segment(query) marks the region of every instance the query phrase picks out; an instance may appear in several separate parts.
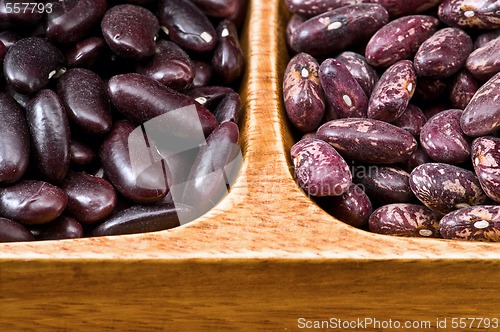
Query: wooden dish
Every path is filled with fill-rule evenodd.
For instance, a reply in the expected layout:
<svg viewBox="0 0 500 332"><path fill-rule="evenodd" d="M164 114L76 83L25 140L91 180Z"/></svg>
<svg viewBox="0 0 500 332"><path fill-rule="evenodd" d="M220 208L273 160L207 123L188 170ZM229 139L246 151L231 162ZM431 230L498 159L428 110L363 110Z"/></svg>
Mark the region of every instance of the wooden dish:
<svg viewBox="0 0 500 332"><path fill-rule="evenodd" d="M447 318L449 328L453 317L499 317L500 289L500 245L439 240L398 238L373 234L350 227L327 214L307 198L293 180L287 155L293 142L285 121L280 91L282 75L288 59L283 35L287 16L282 0L252 0L245 32L245 44L249 57L242 95L245 101L246 115L242 125L242 144L245 161L237 182L223 202L198 220L172 230L154 233L100 238L26 243L0 244L0 326L3 331L64 329L69 330L187 330L296 330L300 318L327 320L334 317L345 320L369 317L391 321L421 320L430 321L435 328L437 318Z"/></svg>

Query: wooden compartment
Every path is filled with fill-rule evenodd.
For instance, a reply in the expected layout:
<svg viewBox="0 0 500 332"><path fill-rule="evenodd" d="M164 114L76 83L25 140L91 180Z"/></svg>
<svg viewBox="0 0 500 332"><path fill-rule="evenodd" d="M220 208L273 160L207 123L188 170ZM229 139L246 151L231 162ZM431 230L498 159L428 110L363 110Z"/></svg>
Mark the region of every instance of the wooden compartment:
<svg viewBox="0 0 500 332"><path fill-rule="evenodd" d="M242 92L246 113L242 126L242 143L244 162L239 178L228 196L216 208L197 220L172 230L146 234L45 242L0 244L0 326L4 331L27 330L156 330L192 331L207 330L297 330L300 318L312 320L336 318L344 320L368 318L397 321L430 321L434 329L438 319L447 319L447 327L451 330L451 319L457 317L477 317L500 318L500 245L425 239L412 239L383 236L355 229L329 216L307 198L293 180L287 155L293 142L285 121L280 92L282 75L288 59L283 34L288 16L281 0L250 0L250 15L245 31L245 46L248 51L247 71Z"/></svg>

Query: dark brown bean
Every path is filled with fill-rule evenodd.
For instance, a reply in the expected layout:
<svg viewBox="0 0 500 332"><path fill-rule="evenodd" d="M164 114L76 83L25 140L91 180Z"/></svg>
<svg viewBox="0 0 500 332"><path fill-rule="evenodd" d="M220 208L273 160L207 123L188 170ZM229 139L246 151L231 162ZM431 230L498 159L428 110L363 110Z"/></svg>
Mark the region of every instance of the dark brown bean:
<svg viewBox="0 0 500 332"><path fill-rule="evenodd" d="M212 69L211 65L205 62L199 61L192 61L194 71L194 75L192 83L192 88L196 88L206 86L209 84L212 78Z"/></svg>
<svg viewBox="0 0 500 332"><path fill-rule="evenodd" d="M354 184L352 184L346 192L339 196L332 197L327 210L330 211L333 216L350 225L356 227L362 227L367 225L369 217L373 211L371 201L362 188Z"/></svg>
<svg viewBox="0 0 500 332"><path fill-rule="evenodd" d="M493 29L498 28L500 19L500 14L497 1L491 0L444 0L439 7L438 13L440 20L450 26L471 29Z"/></svg>
<svg viewBox="0 0 500 332"><path fill-rule="evenodd" d="M66 54L66 65L69 67L73 67L90 68L94 66L105 53L107 49L106 43L103 38L99 37L90 37L79 42L74 45Z"/></svg>
<svg viewBox="0 0 500 332"><path fill-rule="evenodd" d="M36 239L31 232L24 226L14 221L4 218L0 218L0 243L7 242L14 242L33 241Z"/></svg>
<svg viewBox="0 0 500 332"><path fill-rule="evenodd" d="M500 206L486 205L481 206L474 206L461 209L450 213L441 218L439 225L439 230L443 237L447 239L480 241L491 242L496 242L500 241Z"/></svg>
<svg viewBox="0 0 500 332"><path fill-rule="evenodd" d="M404 130L391 124L382 121L371 119L364 119L349 118L343 119L333 120L322 125L317 131L317 137L333 146L338 152L347 157L361 162L390 164L407 160L417 148L417 143L415 139L411 134Z"/></svg>
<svg viewBox="0 0 500 332"><path fill-rule="evenodd" d="M449 97L452 107L464 110L480 86L473 76L465 69L462 69L453 79L449 93Z"/></svg>
<svg viewBox="0 0 500 332"><path fill-rule="evenodd" d="M475 139L471 148L471 156L474 168L474 170L483 189L486 194L490 198L496 202L500 202L500 139L495 137L487 136Z"/></svg>
<svg viewBox="0 0 500 332"><path fill-rule="evenodd" d="M414 105L410 104L408 106L401 116L393 122L394 125L409 132L411 134L416 138L418 138L421 130L424 125L427 121L425 116L421 109Z"/></svg>
<svg viewBox="0 0 500 332"><path fill-rule="evenodd" d="M363 176L354 179L355 183L359 185L363 189L373 202L380 204L403 203L409 203L415 198L409 184L409 174L402 169L395 167L382 166L375 168L375 171L363 172Z"/></svg>
<svg viewBox="0 0 500 332"><path fill-rule="evenodd" d="M371 3L376 3L382 5L389 13L391 17L398 17L413 14L421 13L426 11L436 6L444 0L407 0L403 2L399 0L371 0Z"/></svg>
<svg viewBox="0 0 500 332"><path fill-rule="evenodd" d="M219 103L214 111L214 114L219 124L230 121L238 124L241 108L241 99L239 94L235 92L236 93L231 93L225 96L220 103Z"/></svg>
<svg viewBox="0 0 500 332"><path fill-rule="evenodd" d="M416 87L414 95L414 100L424 103L428 103L436 101L444 98L444 95L447 90L448 86L448 82L443 79L434 79L422 77L418 77L418 81Z"/></svg>
<svg viewBox="0 0 500 332"><path fill-rule="evenodd" d="M318 196L338 196L344 194L349 188L352 182L352 176L348 165L341 155L331 146L325 142L317 139L307 139L297 142L291 149L291 155L295 173L298 183L307 195Z"/></svg>
<svg viewBox="0 0 500 332"><path fill-rule="evenodd" d="M225 86L217 86L212 85L208 86L204 86L195 88L185 92L189 96L205 107L210 108L216 107L217 104L223 100L227 95L235 92L233 89Z"/></svg>
<svg viewBox="0 0 500 332"><path fill-rule="evenodd" d="M474 49L477 49L482 47L489 42L499 37L500 37L500 28L496 30L484 32L478 36L476 38L474 42Z"/></svg>
<svg viewBox="0 0 500 332"><path fill-rule="evenodd" d="M56 240L67 239L82 238L84 235L84 231L82 226L79 222L72 218L65 216L61 216L53 221L45 225L36 236L36 240Z"/></svg>
<svg viewBox="0 0 500 332"><path fill-rule="evenodd" d="M500 37L489 42L483 46L473 51L467 59L466 66L470 73L477 79L486 81L487 80L500 71Z"/></svg>
<svg viewBox="0 0 500 332"><path fill-rule="evenodd" d="M71 139L70 148L70 160L72 164L81 166L84 165L88 165L92 163L96 158L96 154L93 149L86 145L74 139Z"/></svg>
<svg viewBox="0 0 500 332"><path fill-rule="evenodd" d="M219 23L216 31L218 36L218 43L214 50L214 53L212 59L212 67L215 74L222 83L227 84L236 82L242 76L245 65L245 60L243 52L239 43L238 34L236 27L232 22L226 19Z"/></svg>
<svg viewBox="0 0 500 332"><path fill-rule="evenodd" d="M44 15L45 7L43 7L43 10L36 10L38 9L31 10L31 6L29 10L23 10L20 2L9 0L0 0L0 29L3 30L15 29L17 28L24 27L35 24L42 19ZM52 3L48 7L52 8ZM16 7L16 10L13 8Z"/></svg>
<svg viewBox="0 0 500 332"><path fill-rule="evenodd" d="M229 18L236 11L238 4L239 0L190 0L199 8L200 8L203 13L208 16L220 18Z"/></svg>
<svg viewBox="0 0 500 332"><path fill-rule="evenodd" d="M345 51L338 55L336 59L343 63L361 87L367 96L370 96L375 85L379 79L379 75L367 62L365 57L357 53L349 51Z"/></svg>

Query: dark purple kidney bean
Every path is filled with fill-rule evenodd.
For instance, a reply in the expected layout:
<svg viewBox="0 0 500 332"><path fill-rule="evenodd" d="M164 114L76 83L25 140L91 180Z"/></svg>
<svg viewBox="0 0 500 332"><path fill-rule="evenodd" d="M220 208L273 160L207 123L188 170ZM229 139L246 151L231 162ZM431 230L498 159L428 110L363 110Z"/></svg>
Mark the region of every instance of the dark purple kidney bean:
<svg viewBox="0 0 500 332"><path fill-rule="evenodd" d="M290 47L291 43L291 37L296 30L298 26L305 22L308 19L304 17L296 14L294 14L288 21L286 29L286 41L288 46Z"/></svg>
<svg viewBox="0 0 500 332"><path fill-rule="evenodd" d="M319 75L319 66L315 59L305 53L300 53L291 59L284 73L283 88L283 94L286 113L293 125L303 133L315 130L319 125L324 115L325 107L323 92L320 82Z"/></svg>
<svg viewBox="0 0 500 332"><path fill-rule="evenodd" d="M0 64L3 64L3 61L5 56L7 52L7 49L4 44L0 41Z"/></svg>
<svg viewBox="0 0 500 332"><path fill-rule="evenodd" d="M375 86L369 101L367 115L370 118L390 122L396 120L406 109L410 100L414 93L416 85L416 74L412 62L407 60L403 60L394 64L385 71Z"/></svg>
<svg viewBox="0 0 500 332"><path fill-rule="evenodd" d="M369 217L373 211L372 203L362 188L354 184L352 184L345 193L339 196L331 197L331 200L328 205L327 211L331 211L332 215L345 223L355 227L362 227L367 225Z"/></svg>
<svg viewBox="0 0 500 332"><path fill-rule="evenodd" d="M66 65L69 67L73 67L90 68L94 66L105 53L107 49L106 43L103 38L99 37L90 37L79 42L74 45L66 54Z"/></svg>
<svg viewBox="0 0 500 332"><path fill-rule="evenodd" d="M486 194L490 198L496 202L500 202L500 139L495 137L485 137L476 138L473 143L471 149L471 158L474 166L474 170L483 189Z"/></svg>
<svg viewBox="0 0 500 332"><path fill-rule="evenodd" d="M21 35L16 32L8 30L6 31L1 31L0 34L0 41L3 43L7 50L20 39L21 39Z"/></svg>
<svg viewBox="0 0 500 332"><path fill-rule="evenodd" d="M168 191L166 177L163 162L152 162L150 168L146 168L142 173L134 169L131 160L132 155L137 159L146 161L150 161L150 153L145 140L142 142L136 141L137 146L130 146L130 136L134 130L134 126L126 120L121 120L114 123L110 132L102 144L99 151L99 156L106 176L119 192L128 199L137 203L151 203L162 199Z"/></svg>
<svg viewBox="0 0 500 332"><path fill-rule="evenodd" d="M67 239L82 238L84 235L84 231L82 226L79 222L72 218L65 216L61 216L53 221L45 225L36 236L36 240L56 240Z"/></svg>
<svg viewBox="0 0 500 332"><path fill-rule="evenodd" d="M429 163L434 161L426 154L424 150L419 147L410 157L404 164L407 171L408 172L410 172L417 167L426 163Z"/></svg>
<svg viewBox="0 0 500 332"><path fill-rule="evenodd" d="M91 133L105 133L111 128L112 122L109 100L107 95L104 81L95 73L87 69L79 68L72 68L65 73L58 81L57 91L66 107L70 121L76 124L85 131Z"/></svg>
<svg viewBox="0 0 500 332"><path fill-rule="evenodd" d="M0 218L0 243L7 242L16 242L33 241L36 239L31 232L24 226L14 221L4 218Z"/></svg>
<svg viewBox="0 0 500 332"><path fill-rule="evenodd" d="M448 105L445 103L435 103L428 106L426 107L422 110L427 119L429 119L435 115L445 110L450 109Z"/></svg>
<svg viewBox="0 0 500 332"><path fill-rule="evenodd" d="M407 0L403 2L399 0L371 0L370 3L376 3L382 5L389 13L391 17L398 17L413 14L421 13L426 11L436 6L444 0Z"/></svg>
<svg viewBox="0 0 500 332"><path fill-rule="evenodd" d="M238 33L234 24L228 20L224 20L217 26L218 42L216 47L215 47L212 59L212 66L214 74L225 84L229 84L234 82L241 78L245 64L245 58L238 39Z"/></svg>
<svg viewBox="0 0 500 332"><path fill-rule="evenodd" d="M424 103L429 103L443 98L446 91L448 87L448 82L444 79L434 79L423 77L418 77L418 81L413 98L418 101Z"/></svg>
<svg viewBox="0 0 500 332"><path fill-rule="evenodd" d="M96 153L88 146L74 139L71 139L70 148L70 160L72 164L81 166L91 164L96 158Z"/></svg>
<svg viewBox="0 0 500 332"><path fill-rule="evenodd" d="M480 86L473 76L465 69L462 69L453 79L450 87L449 98L451 105L455 108L464 110Z"/></svg>
<svg viewBox="0 0 500 332"><path fill-rule="evenodd" d="M192 62L194 73L194 75L192 83L192 88L196 88L206 86L209 84L212 78L212 69L211 65L207 63L202 61L198 61L194 60Z"/></svg>
<svg viewBox="0 0 500 332"><path fill-rule="evenodd" d="M217 35L213 26L204 13L196 6L188 0L161 0L159 3L158 17L163 30L167 33L170 39L185 49L197 52L204 52L211 51L216 46L217 40Z"/></svg>
<svg viewBox="0 0 500 332"><path fill-rule="evenodd" d="M481 136L493 133L500 128L500 104L498 100L500 95L500 73L498 73L479 88L472 98L462 114L460 125L463 131L466 135L473 137Z"/></svg>
<svg viewBox="0 0 500 332"><path fill-rule="evenodd" d="M410 157L417 148L417 142L411 134L404 130L391 124L382 121L371 119L365 119L348 118L344 119L333 120L322 125L317 131L317 137L333 146L338 152L347 157L358 161L370 163L380 163L389 164L404 161Z"/></svg>
<svg viewBox="0 0 500 332"><path fill-rule="evenodd" d="M68 203L66 208L66 212L83 224L88 224L95 223L104 219L111 214L116 205L116 193L112 185L107 181L101 178L95 177L83 172L69 172L61 186L68 197Z"/></svg>
<svg viewBox="0 0 500 332"><path fill-rule="evenodd" d="M436 31L439 21L435 18L431 16L421 15L405 16L390 22L375 33L369 41L366 47L365 54L367 61L372 65L378 67L389 67L397 62L411 57L418 49L420 45Z"/></svg>
<svg viewBox="0 0 500 332"><path fill-rule="evenodd" d="M294 167L295 174L299 185L305 191L307 195L318 196L338 196L344 194L349 188L352 182L352 175L348 165L344 159L332 146L321 140L315 139L307 139L297 142L291 149L291 156Z"/></svg>
<svg viewBox="0 0 500 332"><path fill-rule="evenodd" d="M370 197L372 201L380 204L403 203L411 202L414 198L413 193L409 185L409 174L402 169L395 167L381 166L383 167L372 168L376 171L364 172L362 176L354 179L355 183L359 185L366 193Z"/></svg>
<svg viewBox="0 0 500 332"><path fill-rule="evenodd" d="M380 28L388 22L388 13L382 6L374 4L357 4L338 8L314 17L306 21L298 27L290 38L291 46L296 52L305 52L316 57L325 57L361 44L366 41Z"/></svg>
<svg viewBox="0 0 500 332"><path fill-rule="evenodd" d="M28 37L20 40L10 47L4 59L4 73L7 83L14 87L18 92L29 94L35 93L43 88L48 84L50 79L61 67L64 60L64 57L60 50L48 42L44 39L37 37Z"/></svg>
<svg viewBox="0 0 500 332"><path fill-rule="evenodd" d="M133 206L116 213L94 229L91 234L93 236L105 236L131 234L150 232L165 230L179 226L181 224L179 214L183 216L182 221L184 223L188 221L189 217L192 213L192 209L188 206L180 204L165 204L161 205Z"/></svg>
<svg viewBox="0 0 500 332"><path fill-rule="evenodd" d="M162 40L156 44L155 54L146 62L137 64L137 72L145 75L156 80L161 83L175 90L184 90L190 88L192 82L194 77L194 69L191 61L187 53L176 44L170 41Z"/></svg>
<svg viewBox="0 0 500 332"><path fill-rule="evenodd" d="M23 180L8 187L4 187L0 189L0 215L20 223L29 225L36 224L42 224L47 223L57 218L65 209L67 202L67 197L63 190L46 182L31 180Z"/></svg>
<svg viewBox="0 0 500 332"><path fill-rule="evenodd" d="M219 124L230 121L238 124L241 108L241 99L238 93L234 92L229 94L224 97L220 103L219 103L214 111L214 114Z"/></svg>
<svg viewBox="0 0 500 332"><path fill-rule="evenodd" d="M410 186L416 197L425 205L434 211L443 215L454 210L467 206L483 204L487 198L482 189L476 175L472 172L456 166L442 163L429 163L416 167L410 174Z"/></svg>
<svg viewBox="0 0 500 332"><path fill-rule="evenodd" d="M9 30L24 27L35 24L43 18L45 10L43 3L40 3L40 11L36 3L23 3L20 1L4 0L0 0L0 30ZM47 12L52 8L53 4L49 4L47 7ZM27 4L29 6L25 8Z"/></svg>
<svg viewBox="0 0 500 332"><path fill-rule="evenodd" d="M415 56L414 60L414 64L417 75L436 79L448 77L459 71L464 65L469 55L473 49L473 45L471 37L463 31L457 28L445 28L440 30L422 43Z"/></svg>
<svg viewBox="0 0 500 332"><path fill-rule="evenodd" d="M449 213L443 217L439 223L439 230L444 239L464 240L490 242L496 242L500 241L500 206L487 205L481 206L473 206L457 210Z"/></svg>
<svg viewBox="0 0 500 332"><path fill-rule="evenodd" d="M47 12L46 28L45 32L47 37L50 41L62 44L72 44L81 40L88 35L91 31L98 23L106 11L107 7L107 0L79 0L77 1L69 1L54 3L50 12Z"/></svg>
<svg viewBox="0 0 500 332"><path fill-rule="evenodd" d="M189 96L205 107L210 108L216 107L217 104L229 94L236 92L231 88L223 86L215 86L205 86L194 88L190 90L185 92Z"/></svg>
<svg viewBox="0 0 500 332"><path fill-rule="evenodd" d="M0 183L12 183L18 181L24 174L27 169L29 161L29 130L24 116L24 112L14 99L5 93L0 93L0 140L1 144L0 153Z"/></svg>
<svg viewBox="0 0 500 332"><path fill-rule="evenodd" d="M343 63L335 59L327 59L320 65L319 72L319 77L324 93L333 109L339 118L365 118L368 106L368 99L364 91Z"/></svg>
<svg viewBox="0 0 500 332"><path fill-rule="evenodd" d="M429 119L422 129L420 135L420 142L423 149L433 160L444 163L453 164L460 164L469 159L470 153L470 140L462 131L460 125L460 119L462 114L462 110L454 109L443 111Z"/></svg>
<svg viewBox="0 0 500 332"><path fill-rule="evenodd" d="M204 14L211 17L222 18L228 18L236 11L238 4L239 0L191 0L191 2L195 4Z"/></svg>
<svg viewBox="0 0 500 332"><path fill-rule="evenodd" d="M349 51L345 51L338 55L335 59L342 62L356 80L363 90L367 96L371 95L373 88L379 79L379 75L367 62L365 57L357 53Z"/></svg>
<svg viewBox="0 0 500 332"><path fill-rule="evenodd" d="M228 19L232 21L239 30L241 30L246 18L246 16L248 5L249 0L236 0L236 7L235 9L228 18Z"/></svg>
<svg viewBox="0 0 500 332"><path fill-rule="evenodd" d="M368 3L373 1L369 0L285 0L285 3L290 12L306 17L312 17L345 6L363 3Z"/></svg>
<svg viewBox="0 0 500 332"><path fill-rule="evenodd" d="M478 36L476 38L474 42L474 49L477 49L482 47L488 43L489 42L499 37L500 37L500 29L484 32Z"/></svg>
<svg viewBox="0 0 500 332"><path fill-rule="evenodd" d="M475 78L486 81L487 80L500 71L500 37L488 42L488 43L472 52L467 59L466 66L469 71Z"/></svg>
<svg viewBox="0 0 500 332"><path fill-rule="evenodd" d="M124 5L118 5L109 9L104 16L101 22L101 28L105 41L113 52L122 57L137 60L143 60L153 55L155 51L155 38L159 31L159 22L155 15L148 10L139 6L126 4Z"/></svg>
<svg viewBox="0 0 500 332"><path fill-rule="evenodd" d="M373 212L369 219L369 227L372 232L396 236L413 237L439 237L439 232L438 228L439 224L440 216L436 213L424 206L413 204L404 203L384 205Z"/></svg>
<svg viewBox="0 0 500 332"><path fill-rule="evenodd" d="M439 7L438 14L441 21L450 26L458 27L468 29L493 29L498 28L500 17L497 1L487 0L444 0ZM488 4L491 4L491 11ZM497 6L495 11L495 6Z"/></svg>
<svg viewBox="0 0 500 332"><path fill-rule="evenodd" d="M44 179L53 183L60 183L64 178L69 168L70 158L70 130L65 108L59 96L53 90L45 89L39 92L31 101L26 111L26 116L31 138L31 147L33 155L37 164L37 168Z"/></svg>
<svg viewBox="0 0 500 332"><path fill-rule="evenodd" d="M421 130L424 125L427 121L427 119L424 114L419 107L414 105L410 104L408 106L401 116L393 122L394 125L409 132L411 134L416 138L418 138Z"/></svg>

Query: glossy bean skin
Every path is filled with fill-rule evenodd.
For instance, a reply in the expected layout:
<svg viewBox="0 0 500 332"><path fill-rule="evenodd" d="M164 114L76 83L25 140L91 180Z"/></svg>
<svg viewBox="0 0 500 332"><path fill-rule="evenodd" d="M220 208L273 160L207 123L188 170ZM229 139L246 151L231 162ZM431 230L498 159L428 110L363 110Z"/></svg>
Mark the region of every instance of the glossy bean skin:
<svg viewBox="0 0 500 332"><path fill-rule="evenodd" d="M413 237L439 237L439 224L440 216L424 206L406 203L396 203L383 206L374 211L369 220L369 227L371 232L396 236Z"/></svg>
<svg viewBox="0 0 500 332"><path fill-rule="evenodd" d="M500 37L499 37L472 52L468 58L467 57L466 67L473 76L478 79L485 81L489 79L494 75L500 71Z"/></svg>
<svg viewBox="0 0 500 332"><path fill-rule="evenodd" d="M327 59L320 65L319 72L320 81L325 95L333 109L339 118L365 118L368 106L368 99L364 91L342 62L335 59Z"/></svg>
<svg viewBox="0 0 500 332"><path fill-rule="evenodd" d="M486 201L486 197L474 172L452 165L441 163L429 163L416 167L410 174L410 186L416 197L426 206L439 214L444 215L454 210L467 206L478 205L482 204Z"/></svg>
<svg viewBox="0 0 500 332"><path fill-rule="evenodd" d="M291 37L297 28L297 27L303 23L308 19L304 17L296 14L294 14L288 21L286 29L286 41L288 46L290 47L291 43Z"/></svg>
<svg viewBox="0 0 500 332"><path fill-rule="evenodd" d="M16 222L9 219L3 218L0 217L0 243L9 242L16 242L33 241L36 239L33 235L26 227L21 224Z"/></svg>
<svg viewBox="0 0 500 332"><path fill-rule="evenodd" d="M0 189L0 215L7 218L26 225L43 224L55 220L64 210L67 203L67 197L63 190L55 186L43 181L31 180L23 180L8 187L4 187Z"/></svg>
<svg viewBox="0 0 500 332"><path fill-rule="evenodd" d="M211 17L224 18L229 18L237 9L239 0L191 0L204 14Z"/></svg>
<svg viewBox="0 0 500 332"><path fill-rule="evenodd" d="M401 116L393 122L394 125L407 131L411 134L416 138L420 138L419 137L422 127L426 124L427 120L424 114L419 107L414 105L410 104L408 106Z"/></svg>
<svg viewBox="0 0 500 332"><path fill-rule="evenodd" d="M498 73L479 88L472 98L467 106L463 111L460 124L463 131L467 136L476 137L487 135L495 132L500 126L500 105L499 101L500 91L500 73Z"/></svg>
<svg viewBox="0 0 500 332"><path fill-rule="evenodd" d="M420 142L423 149L433 160L444 163L453 164L461 164L470 158L470 140L462 131L460 124L460 119L463 111L456 109L451 109L439 113L429 119L422 129L420 135Z"/></svg>
<svg viewBox="0 0 500 332"><path fill-rule="evenodd" d="M41 20L44 16L43 12L36 11L35 9L32 13L31 6L29 10L20 10L23 8L21 7L18 13L14 12L13 7L15 1L9 0L0 0L0 30L9 30L21 27L24 27L35 24ZM10 4L10 9L11 10L5 5ZM17 5L20 5L19 1Z"/></svg>
<svg viewBox="0 0 500 332"><path fill-rule="evenodd" d="M399 61L410 58L418 49L423 42L434 34L437 29L439 22L436 18L424 15L409 15L392 21L377 31L371 38L366 46L365 55L368 62L375 67L388 67Z"/></svg>
<svg viewBox="0 0 500 332"><path fill-rule="evenodd" d="M345 6L373 2L369 0L314 0L310 1L298 0L285 0L285 4L290 12L300 15L304 17L312 17Z"/></svg>
<svg viewBox="0 0 500 332"><path fill-rule="evenodd" d="M474 77L465 69L463 69L454 77L450 87L449 97L452 107L464 110L480 86Z"/></svg>
<svg viewBox="0 0 500 332"><path fill-rule="evenodd" d="M213 112L219 124L230 121L238 124L241 111L241 99L238 93L234 92L227 95L221 101Z"/></svg>
<svg viewBox="0 0 500 332"><path fill-rule="evenodd" d="M147 62L138 64L136 68L138 73L143 74L175 90L184 90L190 88L194 77L194 70L193 65L187 53L176 44L172 42L164 40L161 40L156 44L155 53Z"/></svg>
<svg viewBox="0 0 500 332"><path fill-rule="evenodd" d="M357 53L349 51L345 51L338 55L335 59L343 63L361 87L367 96L370 96L375 85L379 79L379 76L375 69L370 66L367 61L365 57Z"/></svg>
<svg viewBox="0 0 500 332"><path fill-rule="evenodd" d="M473 206L453 211L441 218L439 225L439 231L445 239L476 241L489 242L500 242L500 206L490 205L484 205L482 206Z"/></svg>
<svg viewBox="0 0 500 332"><path fill-rule="evenodd" d="M91 133L105 133L111 129L112 121L109 99L107 95L104 81L95 73L87 69L79 68L71 68L58 80L57 91L66 107L69 120L77 125L85 131Z"/></svg>
<svg viewBox="0 0 500 332"><path fill-rule="evenodd" d="M404 130L391 124L382 121L371 119L365 119L347 118L341 119L333 120L322 125L317 131L317 137L333 146L342 155L357 161L369 163L379 163L388 164L400 162L407 160L417 148L417 142L411 134Z"/></svg>
<svg viewBox="0 0 500 332"><path fill-rule="evenodd" d="M316 60L306 53L299 53L290 60L284 74L283 85L283 95L286 113L292 124L303 133L309 132L315 130L320 124L325 112L325 103L324 96L319 76L319 66Z"/></svg>
<svg viewBox="0 0 500 332"><path fill-rule="evenodd" d="M410 172L417 167L426 163L430 163L434 161L425 153L425 152L420 146L410 157L404 164L407 172Z"/></svg>
<svg viewBox="0 0 500 332"><path fill-rule="evenodd" d="M131 148L129 142L129 137L135 128L128 120L121 120L114 123L110 132L102 144L99 150L99 157L103 167L106 177L123 196L132 201L140 204L156 202L160 200L167 194L168 190L166 183L166 177L163 164L160 162L152 162L150 168L145 169L141 174L134 170L131 161ZM145 141L141 144L144 148L134 150L134 157L148 161L151 159Z"/></svg>
<svg viewBox="0 0 500 332"><path fill-rule="evenodd" d="M445 79L435 79L423 77L418 77L418 81L416 87L414 95L414 99L419 101L423 103L429 103L443 98L445 93L447 92L448 84Z"/></svg>
<svg viewBox="0 0 500 332"><path fill-rule="evenodd" d="M161 0L159 4L159 9L157 15L161 25L165 28L170 39L185 49L197 52L205 52L213 50L217 43L217 35L215 29L206 16L199 8L189 1L185 0Z"/></svg>
<svg viewBox="0 0 500 332"><path fill-rule="evenodd" d="M500 29L496 29L498 30L488 31L483 33L476 37L475 41L474 42L474 49L477 49L482 47L492 40L496 39L496 38L500 37Z"/></svg>
<svg viewBox="0 0 500 332"><path fill-rule="evenodd" d="M238 33L235 25L230 20L223 20L218 26L216 31L218 36L218 40L212 59L212 67L215 75L225 84L229 84L234 82L241 78L245 65L245 58L239 42Z"/></svg>
<svg viewBox="0 0 500 332"><path fill-rule="evenodd" d="M83 172L76 172L70 171L61 186L68 197L66 212L82 224L90 224L95 223L104 219L112 213L116 205L117 198L115 190L109 182L101 178L95 177Z"/></svg>
<svg viewBox="0 0 500 332"><path fill-rule="evenodd" d="M24 174L28 168L30 147L29 131L22 108L18 105L14 99L5 93L0 93L0 124L0 140L2 143L0 146L0 183L12 183L18 181Z"/></svg>
<svg viewBox="0 0 500 332"><path fill-rule="evenodd" d="M308 196L339 196L345 193L349 188L352 182L352 175L346 162L340 154L331 146L327 143L317 139L306 139L298 142L291 148L291 155L296 178L300 187L305 191Z"/></svg>
<svg viewBox="0 0 500 332"><path fill-rule="evenodd" d="M189 96L205 107L209 108L213 108L227 96L227 95L235 92L231 87L210 85L208 86L197 87L185 92Z"/></svg>
<svg viewBox="0 0 500 332"><path fill-rule="evenodd" d="M70 158L70 129L64 105L58 95L53 90L45 89L39 92L31 101L26 111L26 116L31 139L31 150L36 161L38 169L42 177L49 182L54 183L58 183L62 181L66 175L69 168Z"/></svg>
<svg viewBox="0 0 500 332"><path fill-rule="evenodd" d="M68 67L90 68L94 66L105 53L107 50L107 46L103 38L99 37L90 37L79 42L74 45L66 54L66 63Z"/></svg>
<svg viewBox="0 0 500 332"><path fill-rule="evenodd" d="M354 181L361 187L362 187L371 200L379 204L404 203L410 203L414 198L414 196L409 185L409 174L401 168L387 166L377 167L375 172L365 172L362 177L357 177Z"/></svg>
<svg viewBox="0 0 500 332"><path fill-rule="evenodd" d="M246 17L249 0L236 0L236 8L228 18L230 20L234 23L240 31L245 21Z"/></svg>
<svg viewBox="0 0 500 332"><path fill-rule="evenodd" d="M427 10L437 6L443 1L441 0L413 0L401 2L400 0L371 0L371 3L376 3L382 5L389 13L391 17L398 17L413 14L421 13L427 11Z"/></svg>
<svg viewBox="0 0 500 332"><path fill-rule="evenodd" d="M105 236L131 234L151 232L164 230L176 227L180 225L179 214L186 216L192 213L192 209L188 206L176 203L176 204L151 205L143 206L133 206L114 214L101 224L98 225L91 233L92 236Z"/></svg>
<svg viewBox="0 0 500 332"><path fill-rule="evenodd" d="M476 139L472 144L471 151L471 157L474 168L474 170L483 189L486 194L490 198L496 202L500 202L500 139L492 136L485 136Z"/></svg>
<svg viewBox="0 0 500 332"><path fill-rule="evenodd" d="M306 21L297 28L290 39L292 49L298 52L305 52L315 57L323 57L340 52L344 51L348 48L361 44L366 41L380 28L388 22L388 13L382 6L374 4L357 4L338 8L314 17Z"/></svg>
<svg viewBox="0 0 500 332"><path fill-rule="evenodd" d="M1 31L0 34L0 41L3 43L7 50L20 39L21 39L21 35L20 34L13 31L8 30L6 31Z"/></svg>
<svg viewBox="0 0 500 332"><path fill-rule="evenodd" d="M194 73L194 75L192 83L192 88L196 88L206 86L209 84L212 78L212 69L211 65L207 63L202 61L198 61L194 60L192 62Z"/></svg>
<svg viewBox="0 0 500 332"><path fill-rule="evenodd" d="M137 123L143 123L156 117L169 112L188 106L194 105L198 114L203 131L206 136L213 131L217 124L216 117L204 107L188 96L182 94L163 85L155 80L144 75L133 73L114 76L108 82L108 93L112 102L117 109L128 118ZM183 128L179 127L179 132L186 128L192 128L193 123L184 123L183 119L179 117L179 123ZM189 135L189 130L186 129L185 135Z"/></svg>
<svg viewBox="0 0 500 332"><path fill-rule="evenodd" d="M4 59L4 73L7 83L13 87L16 91L27 94L31 94L35 93L43 88L48 84L51 77L56 71L60 69L64 60L64 57L60 50L48 42L44 39L37 37L27 37L20 40L10 47Z"/></svg>
<svg viewBox="0 0 500 332"><path fill-rule="evenodd" d="M329 202L327 210L331 212L333 216L350 225L358 228L367 225L369 217L373 211L372 203L362 188L354 184L352 184L346 192L339 196L331 197L331 201Z"/></svg>
<svg viewBox="0 0 500 332"><path fill-rule="evenodd" d="M444 0L439 7L438 13L440 20L450 26L471 29L491 29L498 28L500 21L497 3L493 1L477 0Z"/></svg>
<svg viewBox="0 0 500 332"><path fill-rule="evenodd" d="M390 122L396 120L406 109L411 98L415 92L416 84L416 74L412 62L407 60L403 60L394 64L385 71L375 86L369 101L367 115L370 118Z"/></svg>
<svg viewBox="0 0 500 332"><path fill-rule="evenodd" d="M76 220L72 218L65 216L61 216L53 221L43 226L46 226L42 228L36 236L36 240L54 240L71 239L80 238L84 237L84 231L82 225Z"/></svg>
<svg viewBox="0 0 500 332"><path fill-rule="evenodd" d="M145 8L134 5L127 4L115 6L108 10L101 21L101 28L104 39L112 51L116 54L122 57L135 60L143 60L153 55L155 51L155 38L159 31L159 22L155 15Z"/></svg>
<svg viewBox="0 0 500 332"><path fill-rule="evenodd" d="M449 77L459 71L464 65L473 48L473 43L471 37L466 33L460 29L456 28L445 28L440 30L422 43L417 52L414 59L415 70L419 76L432 78L436 79Z"/></svg>
<svg viewBox="0 0 500 332"><path fill-rule="evenodd" d="M91 164L96 158L96 153L88 146L74 139L71 139L70 146L70 160L73 165L79 165L79 166Z"/></svg>
<svg viewBox="0 0 500 332"><path fill-rule="evenodd" d="M78 1L59 3L54 3L51 12L47 14L47 18L45 26L45 32L47 37L50 41L62 44L72 44L82 39L90 33L92 29L96 26L105 13L107 8L107 0L80 0Z"/></svg>

